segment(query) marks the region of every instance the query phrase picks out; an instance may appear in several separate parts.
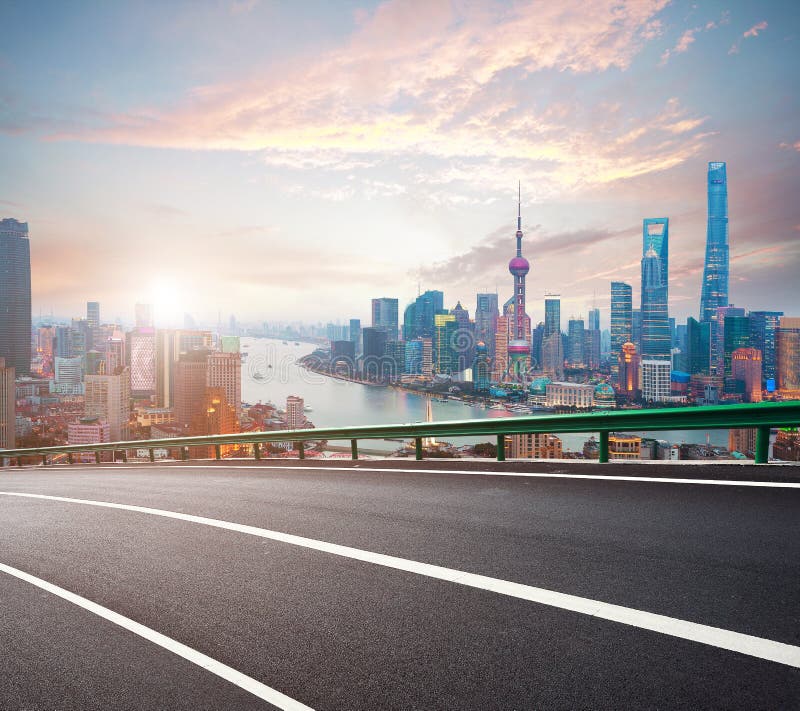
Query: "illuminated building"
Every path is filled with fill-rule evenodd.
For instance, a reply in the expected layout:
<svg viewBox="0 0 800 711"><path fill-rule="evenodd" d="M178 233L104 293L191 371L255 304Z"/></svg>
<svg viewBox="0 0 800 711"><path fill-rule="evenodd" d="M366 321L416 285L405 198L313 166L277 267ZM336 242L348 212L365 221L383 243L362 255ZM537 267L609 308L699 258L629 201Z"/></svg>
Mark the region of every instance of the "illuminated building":
<svg viewBox="0 0 800 711"><path fill-rule="evenodd" d="M700 306L700 322L712 322L716 317L717 309L728 305L729 267L727 178L725 162L710 162L708 166L707 183L708 202L707 219L707 238Z"/></svg>
<svg viewBox="0 0 800 711"><path fill-rule="evenodd" d="M521 204L521 187L518 199L518 209L516 239L516 255L509 263L509 272L513 275L514 293L513 301L514 311L510 339L507 346L508 360L508 374L510 379L517 381L523 381L527 376L530 360L530 320L527 316L525 308L526 304L526 293L525 280L530 268L529 262L522 255Z"/></svg>
<svg viewBox="0 0 800 711"><path fill-rule="evenodd" d="M793 397L800 397L800 317L783 317L780 321L780 326L777 331L777 365L776 372L778 389L785 395Z"/></svg>
<svg viewBox="0 0 800 711"><path fill-rule="evenodd" d="M762 355L760 351L754 348L747 347L734 350L731 357L732 380L740 384L739 388L743 391L743 399L747 402L760 402L762 398Z"/></svg>
<svg viewBox="0 0 800 711"><path fill-rule="evenodd" d="M641 437L627 434L609 433L609 459L638 460L641 458Z"/></svg>
<svg viewBox="0 0 800 711"><path fill-rule="evenodd" d="M610 318L612 369L612 373L616 378L618 374L617 360L622 351L623 344L632 341L632 287L626 282L611 282Z"/></svg>
<svg viewBox="0 0 800 711"><path fill-rule="evenodd" d="M85 417L95 417L107 423L110 428L111 441L127 440L129 436L130 404L131 393L130 376L130 369L125 367L112 374L99 374L86 376L85 383Z"/></svg>
<svg viewBox="0 0 800 711"><path fill-rule="evenodd" d="M492 380L499 382L505 379L508 368L508 361L509 319L506 315L497 318L497 330L495 334L495 353Z"/></svg>
<svg viewBox="0 0 800 711"><path fill-rule="evenodd" d="M643 224L643 257L641 261L641 352L643 358L666 359L670 357L671 345L668 310L668 218L647 218Z"/></svg>
<svg viewBox="0 0 800 711"><path fill-rule="evenodd" d="M556 380L564 378L564 355L560 321L560 296L548 293L545 297L545 317L541 353L541 369L543 373Z"/></svg>
<svg viewBox="0 0 800 711"><path fill-rule="evenodd" d="M15 384L15 367L6 365L5 358L0 357L0 449L13 449L15 445L15 399L16 395Z"/></svg>
<svg viewBox="0 0 800 711"><path fill-rule="evenodd" d="M635 345L630 341L623 344L618 359L618 372L617 389L620 394L630 401L637 398L640 390L639 381L640 359Z"/></svg>
<svg viewBox="0 0 800 711"><path fill-rule="evenodd" d="M753 457L756 444L756 428L731 428L729 432L728 448L731 453L736 452Z"/></svg>
<svg viewBox="0 0 800 711"><path fill-rule="evenodd" d="M192 419L189 429L190 436L201 436L231 434L239 431L239 422L234 406L228 402L223 388L213 387L207 387L203 395L202 406ZM190 457L215 457L215 449L212 445L208 447L196 447L190 448ZM221 446L221 456L236 449L235 445Z"/></svg>
<svg viewBox="0 0 800 711"><path fill-rule="evenodd" d="M546 405L549 407L573 407L577 409L591 409L594 405L594 398L595 386L591 384L582 384L563 382L552 382L546 385Z"/></svg>
<svg viewBox="0 0 800 711"><path fill-rule="evenodd" d="M434 349L435 367L437 374L452 374L456 369L457 362L454 342L458 325L454 314L438 314L434 316L435 332Z"/></svg>
<svg viewBox="0 0 800 711"><path fill-rule="evenodd" d="M241 358L238 352L229 353L219 352L212 352L208 354L207 365L207 385L211 388L221 388L225 394L227 404L233 407L238 421L241 417Z"/></svg>
<svg viewBox="0 0 800 711"><path fill-rule="evenodd" d="M555 435L543 433L528 433L511 435L505 438L506 456L515 459L529 458L536 459L560 459L563 455L563 447L562 440Z"/></svg>
<svg viewBox="0 0 800 711"><path fill-rule="evenodd" d="M762 377L764 381L776 378L777 353L776 348L776 334L783 312L773 311L750 311L749 315L750 325L750 346L761 351L763 363Z"/></svg>
<svg viewBox="0 0 800 711"><path fill-rule="evenodd" d="M8 367L14 367L17 376L30 375L31 359L31 292L30 249L28 225L11 218L0 220L0 357L4 358Z"/></svg>

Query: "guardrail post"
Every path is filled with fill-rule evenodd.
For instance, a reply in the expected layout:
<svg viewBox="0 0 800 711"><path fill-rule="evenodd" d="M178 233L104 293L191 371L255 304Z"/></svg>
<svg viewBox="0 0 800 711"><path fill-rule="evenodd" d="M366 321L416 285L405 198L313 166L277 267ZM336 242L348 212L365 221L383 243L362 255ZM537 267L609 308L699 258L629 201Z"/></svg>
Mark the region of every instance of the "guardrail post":
<svg viewBox="0 0 800 711"><path fill-rule="evenodd" d="M42 464L43 466L47 466L48 462L48 459L46 454L44 455L42 455Z"/></svg>
<svg viewBox="0 0 800 711"><path fill-rule="evenodd" d="M70 465L74 463L73 453L69 451L68 456L68 464L70 464Z"/></svg>
<svg viewBox="0 0 800 711"><path fill-rule="evenodd" d="M22 467L22 458L18 456L16 459L18 469Z"/></svg>
<svg viewBox="0 0 800 711"><path fill-rule="evenodd" d="M298 442L298 456L301 460L305 459L305 454L304 443L305 442L302 441Z"/></svg>
<svg viewBox="0 0 800 711"><path fill-rule="evenodd" d="M215 455L215 459L220 461L221 457L221 447L219 444L215 444L214 447Z"/></svg>
<svg viewBox="0 0 800 711"><path fill-rule="evenodd" d="M496 457L497 461L501 462L505 461L505 434L497 434L497 448Z"/></svg>
<svg viewBox="0 0 800 711"><path fill-rule="evenodd" d="M123 463L127 463L127 449L123 449L121 452L121 456L122 460Z"/></svg>
<svg viewBox="0 0 800 711"><path fill-rule="evenodd" d="M181 460L183 461L187 461L189 457L188 456L188 447L184 446L180 448L181 454Z"/></svg>
<svg viewBox="0 0 800 711"><path fill-rule="evenodd" d="M609 431L601 431L599 434L599 463L608 463L609 459Z"/></svg>
<svg viewBox="0 0 800 711"><path fill-rule="evenodd" d="M353 460L357 460L358 458L358 444L356 439L352 439L351 442L351 455Z"/></svg>
<svg viewBox="0 0 800 711"><path fill-rule="evenodd" d="M95 463L98 464L100 463L100 451L95 451Z"/></svg>
<svg viewBox="0 0 800 711"><path fill-rule="evenodd" d="M155 460L154 450L153 448L149 448L148 452L149 454L149 460L150 462L154 462Z"/></svg>
<svg viewBox="0 0 800 711"><path fill-rule="evenodd" d="M764 464L768 463L769 442L771 426L761 426L757 427L756 432L755 463L758 464Z"/></svg>
<svg viewBox="0 0 800 711"><path fill-rule="evenodd" d="M417 461L421 461L423 458L423 454L422 437L415 437L415 457Z"/></svg>
<svg viewBox="0 0 800 711"><path fill-rule="evenodd" d="M256 460L260 460L261 458L261 443L257 442L256 442L254 443L253 444L253 449L254 459Z"/></svg>

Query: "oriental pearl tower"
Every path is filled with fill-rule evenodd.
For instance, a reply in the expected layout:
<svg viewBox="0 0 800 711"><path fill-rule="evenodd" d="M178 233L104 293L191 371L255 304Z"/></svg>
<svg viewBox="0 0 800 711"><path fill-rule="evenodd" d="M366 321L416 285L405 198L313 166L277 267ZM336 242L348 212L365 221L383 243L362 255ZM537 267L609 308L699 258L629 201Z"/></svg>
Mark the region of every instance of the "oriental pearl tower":
<svg viewBox="0 0 800 711"><path fill-rule="evenodd" d="M513 332L508 344L508 372L510 377L515 380L524 380L528 359L530 355L530 346L527 339L526 328L525 296L526 296L525 278L530 268L529 261L522 256L522 241L523 233L521 229L521 184L518 189L518 212L516 238L516 256L509 261L509 270L514 279L514 309Z"/></svg>

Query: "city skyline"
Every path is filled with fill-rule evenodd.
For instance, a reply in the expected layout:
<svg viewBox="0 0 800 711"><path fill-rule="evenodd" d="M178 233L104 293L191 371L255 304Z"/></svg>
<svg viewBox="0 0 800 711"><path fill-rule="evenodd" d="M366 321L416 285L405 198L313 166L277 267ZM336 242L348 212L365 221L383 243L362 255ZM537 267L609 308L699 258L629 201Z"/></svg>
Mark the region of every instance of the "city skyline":
<svg viewBox="0 0 800 711"><path fill-rule="evenodd" d="M697 316L706 240L706 171L708 161L728 162L730 217L730 302L753 310L790 309L798 299L800 209L791 198L798 188L797 96L790 90L798 12L782 3L718 3L701 8L656 2L626 4L617 15L603 2L560 7L431 4L419 9L392 2L326 13L322 7L302 24L296 10L253 2L189 6L85 9L75 14L55 4L44 14L22 6L1 11L18 30L0 53L4 115L0 123L0 144L11 168L0 177L0 214L30 224L34 314L81 315L89 298L101 302L104 318L130 320L135 302L154 302L159 325L181 325L184 311L206 324L234 312L240 320L325 321L358 316L366 323L375 293L398 298L402 308L421 290L443 289L448 308L460 302L474 312L475 293L499 291L501 304L511 295L506 271L517 180L522 179L527 253L533 258L527 309L534 323L544 319L544 292L561 292L564 317L586 315L596 295L607 328L609 281L632 283L637 304L641 219L653 214L670 217L670 316ZM397 75L375 78L369 61L378 57L397 65ZM304 30L297 44L277 35L299 26ZM314 90L329 126L311 111ZM275 98L299 90L293 109ZM274 30L264 45L258 30L267 25ZM95 69L91 83L82 78L90 61Z"/></svg>

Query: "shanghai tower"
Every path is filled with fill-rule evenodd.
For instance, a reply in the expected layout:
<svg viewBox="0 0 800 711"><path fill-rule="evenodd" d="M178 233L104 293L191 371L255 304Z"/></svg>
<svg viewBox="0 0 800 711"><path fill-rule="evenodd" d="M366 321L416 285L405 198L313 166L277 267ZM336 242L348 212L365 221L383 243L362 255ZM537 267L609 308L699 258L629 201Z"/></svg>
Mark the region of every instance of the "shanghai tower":
<svg viewBox="0 0 800 711"><path fill-rule="evenodd" d="M708 167L707 187L708 193L707 239L700 307L700 322L711 322L716 317L717 307L728 306L729 267L728 212L726 162L709 162Z"/></svg>
<svg viewBox="0 0 800 711"><path fill-rule="evenodd" d="M2 219L0 223L0 358L4 358L6 366L15 368L17 376L30 374L31 358L31 290L30 249L28 235L28 225L13 219Z"/></svg>

